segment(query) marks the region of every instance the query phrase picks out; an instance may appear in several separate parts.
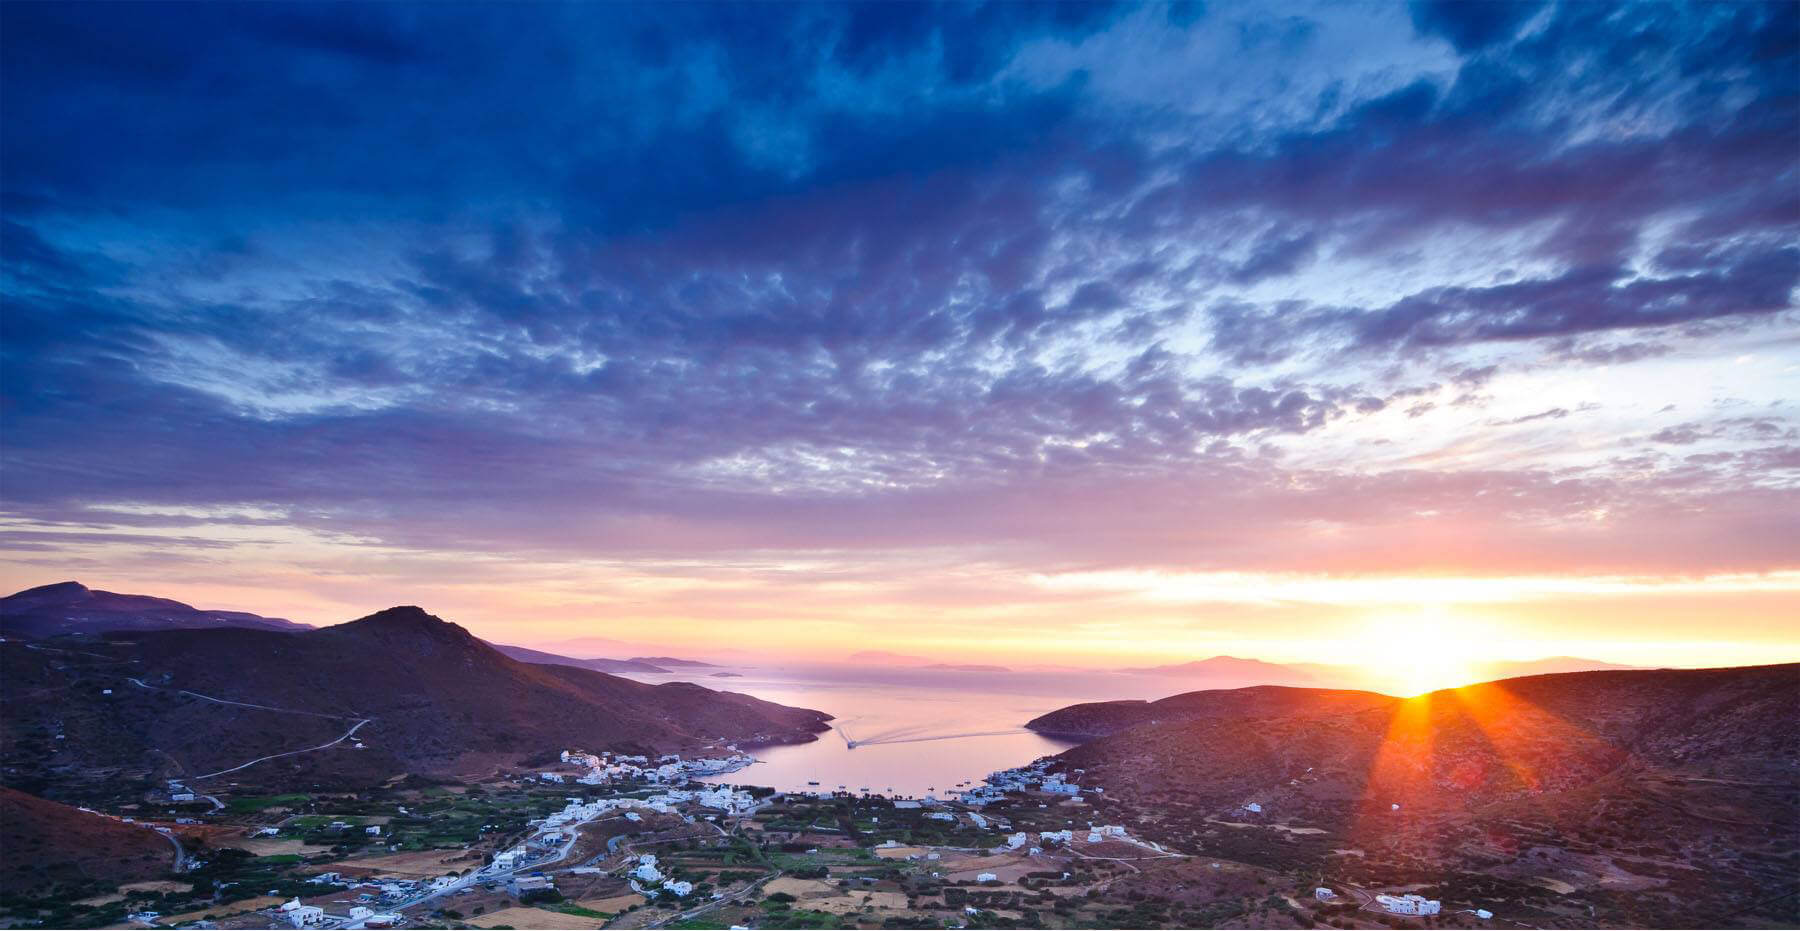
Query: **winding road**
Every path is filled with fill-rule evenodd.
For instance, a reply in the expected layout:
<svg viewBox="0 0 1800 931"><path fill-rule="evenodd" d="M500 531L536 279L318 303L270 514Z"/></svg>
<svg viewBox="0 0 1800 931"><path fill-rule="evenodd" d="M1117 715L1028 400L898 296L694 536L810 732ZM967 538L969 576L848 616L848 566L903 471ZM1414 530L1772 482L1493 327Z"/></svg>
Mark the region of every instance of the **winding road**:
<svg viewBox="0 0 1800 931"><path fill-rule="evenodd" d="M343 734L335 739L317 746L263 756L229 768L205 774L187 777L188 781L207 779L239 771L259 763L288 756L328 749L349 739L362 727L374 720L373 717L357 719L350 716L290 709L217 698L183 689L166 689L148 684L136 677L127 677L127 681L140 688L156 691L169 691L223 705L243 707L260 710L342 720L354 720L354 724ZM217 808L223 806L217 799L207 796Z"/></svg>
<svg viewBox="0 0 1800 931"><path fill-rule="evenodd" d="M178 873L185 872L188 866L186 853L180 842L171 832L150 828L170 843L175 853L173 872Z"/></svg>

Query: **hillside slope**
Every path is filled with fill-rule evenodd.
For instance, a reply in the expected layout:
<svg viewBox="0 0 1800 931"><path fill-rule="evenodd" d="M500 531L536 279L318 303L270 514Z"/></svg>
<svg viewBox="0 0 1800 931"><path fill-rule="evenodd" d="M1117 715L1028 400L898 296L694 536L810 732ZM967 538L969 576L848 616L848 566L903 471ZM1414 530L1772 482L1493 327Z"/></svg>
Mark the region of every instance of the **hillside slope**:
<svg viewBox="0 0 1800 931"><path fill-rule="evenodd" d="M1593 671L1511 679L1405 699L1308 689L1261 689L1191 693L1151 703L1098 703L1061 709L1033 722L1034 728L1107 734L1060 754L1053 765L1083 785L1104 788L1097 817L1129 823L1178 848L1280 869L1318 871L1323 879L1375 885L1454 881L1462 898L1476 891L1515 903L1534 903L1533 921L1552 919L1569 906L1611 908L1611 923L1662 926L1707 923L1688 903L1701 900L1767 909L1766 920L1791 921L1793 906L1760 902L1792 883L1792 865L1800 854L1800 688L1800 664L1733 669ZM1545 894L1545 882L1571 891Z"/></svg>
<svg viewBox="0 0 1800 931"><path fill-rule="evenodd" d="M175 847L152 830L9 789L0 787L0 847L6 854L0 858L0 893L43 896L55 888L75 893L93 887L109 888L121 883L160 877L174 868Z"/></svg>

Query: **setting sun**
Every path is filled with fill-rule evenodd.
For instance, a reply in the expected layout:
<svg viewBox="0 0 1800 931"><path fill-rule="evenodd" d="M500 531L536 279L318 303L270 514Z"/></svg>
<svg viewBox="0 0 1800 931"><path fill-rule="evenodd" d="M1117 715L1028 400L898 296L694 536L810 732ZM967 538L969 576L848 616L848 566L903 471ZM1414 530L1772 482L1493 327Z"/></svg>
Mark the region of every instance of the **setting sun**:
<svg viewBox="0 0 1800 931"><path fill-rule="evenodd" d="M1492 657L1493 634L1472 622L1449 616L1440 609L1423 609L1415 615L1386 617L1370 622L1356 640L1355 656L1381 690L1405 697L1465 685L1483 678L1478 663Z"/></svg>

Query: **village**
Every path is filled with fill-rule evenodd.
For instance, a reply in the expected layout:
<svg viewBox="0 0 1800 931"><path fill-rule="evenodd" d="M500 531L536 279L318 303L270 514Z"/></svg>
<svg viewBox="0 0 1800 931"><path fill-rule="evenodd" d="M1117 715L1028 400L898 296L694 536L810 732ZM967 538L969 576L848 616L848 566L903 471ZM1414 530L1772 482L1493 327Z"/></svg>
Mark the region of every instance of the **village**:
<svg viewBox="0 0 1800 931"><path fill-rule="evenodd" d="M1493 916L1484 910L1446 911L1441 902L1401 890L1332 889L1249 865L1176 852L1102 816L1104 792L1040 762L996 773L945 800L817 790L795 792L698 782L749 766L749 756L651 758L567 749L534 771L502 773L471 785L404 779L378 793L210 798L174 784L155 795L165 817L153 817L144 804L118 817L163 834L183 850L183 867L163 883L141 883L84 900L65 913L71 925L158 928L483 928L1110 927L1199 922L1330 921L1346 928L1466 916L1477 927ZM14 908L6 924L23 927Z"/></svg>

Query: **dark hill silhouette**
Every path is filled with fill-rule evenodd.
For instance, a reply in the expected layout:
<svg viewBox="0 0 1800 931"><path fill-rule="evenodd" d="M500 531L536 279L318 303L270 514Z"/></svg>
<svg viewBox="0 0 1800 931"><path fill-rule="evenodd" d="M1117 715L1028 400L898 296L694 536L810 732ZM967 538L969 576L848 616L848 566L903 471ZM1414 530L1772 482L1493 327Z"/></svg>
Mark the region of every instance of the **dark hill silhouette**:
<svg viewBox="0 0 1800 931"><path fill-rule="evenodd" d="M1102 737L1145 723L1203 718L1248 719L1302 712L1344 711L1391 707L1395 699L1378 693L1266 685L1232 689L1219 689L1190 692L1155 701L1122 700L1073 704L1030 720L1025 727L1047 735L1079 739Z"/></svg>
<svg viewBox="0 0 1800 931"><path fill-rule="evenodd" d="M269 618L243 612L200 610L181 602L152 596L123 594L90 589L75 580L30 588L0 600L0 632L8 636L40 637L93 634L117 630L138 631L183 628L208 628L237 627L294 632L312 630L310 626L279 618Z"/></svg>
<svg viewBox="0 0 1800 931"><path fill-rule="evenodd" d="M829 715L684 683L649 685L586 669L514 661L458 626L409 606L392 608L351 622L296 635L249 629L173 630L121 634L77 651L0 644L5 663L8 716L8 773L34 773L48 782L50 768L91 770L117 766L146 778L195 777L263 756L323 744L339 737L358 719L371 718L352 742L262 763L231 774L229 779L272 784L305 779L357 785L403 772L448 773L470 765L495 765L569 747L655 752L736 742L797 742L825 729ZM11 695L38 691L66 696L58 706L13 701ZM28 738L61 726L67 735L54 749ZM224 705L185 693L256 706Z"/></svg>

